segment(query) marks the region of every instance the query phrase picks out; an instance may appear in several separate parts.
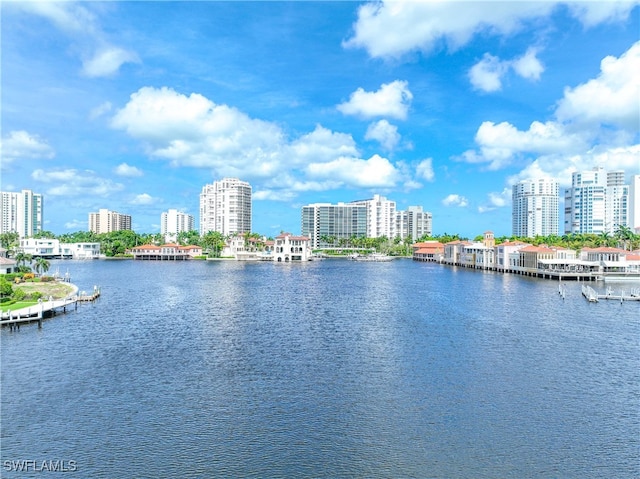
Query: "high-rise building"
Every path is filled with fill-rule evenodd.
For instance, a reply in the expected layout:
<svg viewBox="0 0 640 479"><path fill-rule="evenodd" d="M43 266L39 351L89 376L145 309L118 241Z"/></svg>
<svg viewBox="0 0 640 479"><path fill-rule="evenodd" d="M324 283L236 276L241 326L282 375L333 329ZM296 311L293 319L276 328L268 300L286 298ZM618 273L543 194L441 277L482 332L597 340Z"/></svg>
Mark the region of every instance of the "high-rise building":
<svg viewBox="0 0 640 479"><path fill-rule="evenodd" d="M410 238L415 241L424 236L431 236L432 232L432 214L429 212L425 212L421 206L409 206L406 211L396 211L396 237L400 237L401 239Z"/></svg>
<svg viewBox="0 0 640 479"><path fill-rule="evenodd" d="M241 233L250 233L252 217L252 188L249 183L240 180L236 178L226 178L204 186L200 195L200 234L204 235L210 231L218 232L225 236Z"/></svg>
<svg viewBox="0 0 640 479"><path fill-rule="evenodd" d="M316 203L302 207L301 219L302 229L302 236L310 238L312 248L345 244L351 237L367 237L368 213L366 205L353 203L340 203L336 204L322 203Z"/></svg>
<svg viewBox="0 0 640 479"><path fill-rule="evenodd" d="M629 187L629 226L636 234L640 234L640 175L632 175Z"/></svg>
<svg viewBox="0 0 640 479"><path fill-rule="evenodd" d="M396 214L396 203L380 195L374 195L373 199L352 201L351 204L367 206L367 237L373 238L384 237L391 239L395 238Z"/></svg>
<svg viewBox="0 0 640 479"><path fill-rule="evenodd" d="M34 193L30 190L23 190L20 192L0 192L1 198L1 212L0 233L6 233L15 232L22 238L26 238L31 237L42 230L43 222L43 198L41 194Z"/></svg>
<svg viewBox="0 0 640 479"><path fill-rule="evenodd" d="M169 209L168 211L161 213L161 233L164 237L166 242L173 242L177 240L178 233L191 231L195 229L195 221L193 216L179 211L176 209Z"/></svg>
<svg viewBox="0 0 640 479"><path fill-rule="evenodd" d="M528 237L556 235L559 233L559 183L553 179L542 178L531 180L524 180L512 186L512 235L518 237Z"/></svg>
<svg viewBox="0 0 640 479"><path fill-rule="evenodd" d="M115 231L127 230L131 230L132 219L130 215L122 214L106 209L101 209L97 212L89 213L89 230L97 234L107 233Z"/></svg>
<svg viewBox="0 0 640 479"><path fill-rule="evenodd" d="M565 189L565 208L564 233L589 233L598 234L607 233L614 234L619 226L629 226L629 185L625 184L624 171L616 171L606 172L601 166L588 171L576 172L572 173L572 187Z"/></svg>

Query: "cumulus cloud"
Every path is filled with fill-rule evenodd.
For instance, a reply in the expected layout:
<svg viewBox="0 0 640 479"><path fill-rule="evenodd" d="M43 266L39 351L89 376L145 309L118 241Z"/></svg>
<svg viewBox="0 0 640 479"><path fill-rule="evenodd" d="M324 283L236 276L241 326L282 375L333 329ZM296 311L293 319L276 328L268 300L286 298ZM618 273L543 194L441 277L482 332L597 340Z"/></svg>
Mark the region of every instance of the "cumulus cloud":
<svg viewBox="0 0 640 479"><path fill-rule="evenodd" d="M319 125L317 125L314 131L303 135L299 138L291 142L286 148L285 155L295 164L300 164L305 165L314 162L321 162L331 160L337 157L348 156L358 156L359 152L351 135L332 131Z"/></svg>
<svg viewBox="0 0 640 479"><path fill-rule="evenodd" d="M559 5L569 4L569 13L586 27L605 22L625 20L636 3L632 1L606 2L559 2L555 1L535 2L492 2L489 9L484 2L465 2L463 14L459 2L400 2L393 0L384 0L364 4L359 8L357 21L353 24L353 35L342 44L346 48L363 48L373 58L398 58L412 51L432 52L445 46L452 50L463 47L479 34L504 36L520 32L529 22L549 17Z"/></svg>
<svg viewBox="0 0 640 479"><path fill-rule="evenodd" d="M430 182L434 180L435 176L432 163L432 158L422 160L417 166L416 169L416 177L420 178Z"/></svg>
<svg viewBox="0 0 640 479"><path fill-rule="evenodd" d="M42 169L37 169L30 174L33 180L49 186L46 189L46 194L53 196L71 197L88 196L99 196L106 197L113 193L124 190L124 186L109 179L101 177L91 170L63 169L46 171Z"/></svg>
<svg viewBox="0 0 640 479"><path fill-rule="evenodd" d="M107 35L100 26L98 18L88 3L72 2L28 2L16 2L17 6L27 12L46 18L57 28L71 38L82 57L82 73L89 77L100 77L114 75L124 63L138 63L140 60L135 52L112 44Z"/></svg>
<svg viewBox="0 0 640 479"><path fill-rule="evenodd" d="M274 123L252 118L235 108L218 104L197 93L185 95L168 88L145 87L132 94L127 104L116 112L111 121L111 127L125 131L132 137L143 142L149 155L154 158L169 161L172 165L211 169L216 176L240 176L244 178L259 178L263 180L263 190L253 195L257 200L276 197L285 198L300 191L320 191L340 187L381 187L394 185L405 179L405 174L388 159L375 155L368 159L362 159L352 135L332 131L320 125L292 140ZM390 124L387 133L393 132Z"/></svg>
<svg viewBox="0 0 640 479"><path fill-rule="evenodd" d="M139 194L134 197L130 202L130 204L135 205L147 205L152 204L157 202L157 200L150 195L146 193L142 193L144 194Z"/></svg>
<svg viewBox="0 0 640 479"><path fill-rule="evenodd" d="M579 157L584 164L589 163L595 152L627 151L634 147L640 127L640 87L636 72L640 70L640 41L618 58L609 56L601 62L601 71L599 76L573 88L566 88L554 113L555 119L545 122L533 121L528 130L520 130L508 122L495 123L488 121L482 122L474 138L479 149L464 152L460 159L470 163L486 163L488 168L494 170L506 167L518 159L524 157L567 164ZM636 156L633 168L637 169L639 160ZM558 173L559 168L552 168Z"/></svg>
<svg viewBox="0 0 640 479"><path fill-rule="evenodd" d="M365 139L370 140L374 140L380 143L380 144L385 150L390 151L394 149L398 144L400 140L400 136L395 125L391 125L388 121L383 119L369 125L365 135Z"/></svg>
<svg viewBox="0 0 640 479"><path fill-rule="evenodd" d="M0 141L0 151L2 155L2 164L4 165L12 162L16 160L43 159L52 159L55 155L54 150L43 140L36 135L31 134L23 130L12 131Z"/></svg>
<svg viewBox="0 0 640 479"><path fill-rule="evenodd" d="M488 195L488 203L485 204L478 207L478 213L484 213L488 212L510 205L511 201L512 193L512 189L509 187L505 187L502 192L490 192Z"/></svg>
<svg viewBox="0 0 640 479"><path fill-rule="evenodd" d="M557 119L562 122L591 123L610 125L638 131L640 127L640 83L637 78L640 70L640 42L636 42L633 46L619 57L607 56L601 62L601 71L597 78L588 81L574 88L565 88L564 97L559 101L556 112Z"/></svg>
<svg viewBox="0 0 640 479"><path fill-rule="evenodd" d="M310 164L306 169L309 175L314 178L329 178L340 181L348 185L352 185L360 187L394 187L401 176L396 167L390 163L388 159L380 157L379 155L375 155L367 160L363 159L342 157L327 163L320 163Z"/></svg>
<svg viewBox="0 0 640 479"><path fill-rule="evenodd" d="M389 117L403 120L406 119L409 107L413 97L411 92L408 87L408 82L397 80L390 83L381 85L380 90L373 92L368 92L361 88L352 93L348 101L338 105L337 109L346 115L352 115L365 118L384 117Z"/></svg>
<svg viewBox="0 0 640 479"><path fill-rule="evenodd" d="M114 169L114 173L119 176L128 177L138 177L143 176L143 171L138 168L134 166L131 166L126 163L122 163Z"/></svg>
<svg viewBox="0 0 640 479"><path fill-rule="evenodd" d="M493 92L502 89L502 78L511 70L523 78L531 80L539 80L541 74L545 68L537 57L537 50L533 48L529 48L523 56L510 60L503 60L486 52L482 59L471 68L468 73L470 81L474 88L480 90L487 92Z"/></svg>
<svg viewBox="0 0 640 479"><path fill-rule="evenodd" d="M510 63L515 72L520 76L526 79L539 81L541 75L544 71L544 66L537 57L538 50L535 48L529 48L524 55L511 61Z"/></svg>
<svg viewBox="0 0 640 479"><path fill-rule="evenodd" d="M533 121L527 131L522 131L507 122L496 124L490 121L486 121L481 124L474 139L481 149L479 154L472 150L464 153L463 158L469 162L489 162L488 169L496 170L511 164L515 156L526 153L544 154L559 151L581 151L588 145L579 133L568 134L562 126L555 122L542 123L538 121Z"/></svg>
<svg viewBox="0 0 640 479"><path fill-rule="evenodd" d="M463 196L456 194L450 194L441 201L444 206L463 207L468 206L468 199Z"/></svg>
<svg viewBox="0 0 640 479"><path fill-rule="evenodd" d="M482 90L486 92L492 92L502 89L502 78L508 69L508 63L502 61L497 57L485 53L483 59L472 67L469 72L469 78L474 88Z"/></svg>

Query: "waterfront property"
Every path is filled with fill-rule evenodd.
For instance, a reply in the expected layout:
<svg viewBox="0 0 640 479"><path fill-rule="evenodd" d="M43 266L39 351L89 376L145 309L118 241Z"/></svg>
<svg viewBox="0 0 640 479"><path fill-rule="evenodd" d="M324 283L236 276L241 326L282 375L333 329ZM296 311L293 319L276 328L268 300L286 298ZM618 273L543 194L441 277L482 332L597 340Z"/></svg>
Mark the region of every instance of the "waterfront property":
<svg viewBox="0 0 640 479"><path fill-rule="evenodd" d="M130 250L134 260L168 260L175 261L191 259L196 256L202 255L202 247L192 245L188 246L182 246L170 243L171 244L157 245L149 244L135 247Z"/></svg>
<svg viewBox="0 0 640 479"><path fill-rule="evenodd" d="M275 238L273 253L273 261L278 262L301 261L307 261L311 259L312 253L310 238L303 236L295 236L288 233L282 233Z"/></svg>
<svg viewBox="0 0 640 479"><path fill-rule="evenodd" d="M414 244L413 259L417 261L435 261L450 265L546 278L586 280L640 280L640 251L632 252L617 248L602 247L598 248L583 248L579 256L572 249L543 245L537 246L521 242L507 242L496 246L492 231L486 231L482 242L473 242L457 240L443 245L443 254L438 253L437 244L419 243Z"/></svg>

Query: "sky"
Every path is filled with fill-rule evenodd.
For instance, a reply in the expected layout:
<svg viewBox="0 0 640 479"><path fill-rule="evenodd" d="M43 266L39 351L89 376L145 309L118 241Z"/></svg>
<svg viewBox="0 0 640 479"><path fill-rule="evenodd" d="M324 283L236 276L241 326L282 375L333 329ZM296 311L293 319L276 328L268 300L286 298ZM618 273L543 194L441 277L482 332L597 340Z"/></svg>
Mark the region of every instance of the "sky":
<svg viewBox="0 0 640 479"><path fill-rule="evenodd" d="M44 229L59 234L88 230L88 214L105 208L132 216L132 228L139 233L159 233L161 212L174 208L193 215L199 225L199 196L204 185L225 177L236 177L253 185L253 232L273 237L283 231L300 233L301 207L308 204L348 202L380 195L396 202L398 211L417 205L433 214L433 234L457 234L470 239L490 229L498 236L511 236L511 186L520 180L547 177L558 179L562 189L571 185L571 173L600 166L640 175L640 1L559 2L555 1L321 2L153 2L56 2L1 1L1 191L29 189L44 196Z"/></svg>

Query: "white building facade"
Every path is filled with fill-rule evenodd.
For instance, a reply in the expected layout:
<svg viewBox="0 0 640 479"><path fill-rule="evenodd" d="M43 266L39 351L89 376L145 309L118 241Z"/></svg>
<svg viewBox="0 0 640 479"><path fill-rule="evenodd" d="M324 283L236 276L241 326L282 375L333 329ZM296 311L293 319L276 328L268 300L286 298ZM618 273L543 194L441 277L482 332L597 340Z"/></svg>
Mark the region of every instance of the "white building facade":
<svg viewBox="0 0 640 479"><path fill-rule="evenodd" d="M512 186L512 235L518 237L528 237L556 235L559 233L559 183L553 179L542 178L531 180L524 180Z"/></svg>
<svg viewBox="0 0 640 479"><path fill-rule="evenodd" d="M405 210L396 212L396 218L395 237L399 237L402 239L409 238L415 241L424 236L432 236L432 213L423 211L422 206L410 206Z"/></svg>
<svg viewBox="0 0 640 479"><path fill-rule="evenodd" d="M101 209L97 212L89 213L89 230L97 234L109 233L114 231L131 230L132 219L130 215L123 214L105 209Z"/></svg>
<svg viewBox="0 0 640 479"><path fill-rule="evenodd" d="M367 210L367 230L366 237L372 238L387 237L389 240L395 238L396 224L396 202L379 195L374 195L373 199L353 201L351 204L362 206L366 206Z"/></svg>
<svg viewBox="0 0 640 479"><path fill-rule="evenodd" d="M301 216L301 227L302 235L309 238L312 248L317 248L335 246L340 246L353 237L366 237L368 220L367 206L353 203L340 203L336 204L324 203L309 204L302 207Z"/></svg>
<svg viewBox="0 0 640 479"><path fill-rule="evenodd" d="M616 171L606 172L603 168L599 167L589 171L576 172L572 173L572 187L565 189L565 210L564 233L589 233L598 234L607 233L614 234L619 226L629 226L629 185L625 183L623 171Z"/></svg>
<svg viewBox="0 0 640 479"><path fill-rule="evenodd" d="M636 234L640 234L640 175L632 175L629 187L629 226Z"/></svg>
<svg viewBox="0 0 640 479"><path fill-rule="evenodd" d="M250 184L235 178L225 178L204 186L200 195L200 235L203 236L210 231L218 232L225 236L241 233L250 233L252 217L252 188Z"/></svg>
<svg viewBox="0 0 640 479"><path fill-rule="evenodd" d="M170 209L167 211L161 213L161 233L164 237L166 242L175 242L179 233L191 231L195 229L195 220L193 216L177 210L178 209Z"/></svg>
<svg viewBox="0 0 640 479"><path fill-rule="evenodd" d="M25 238L33 236L42 231L43 221L43 198L41 194L34 193L30 190L23 190L20 192L0 192L0 233L9 233L14 232L18 234L20 238Z"/></svg>

